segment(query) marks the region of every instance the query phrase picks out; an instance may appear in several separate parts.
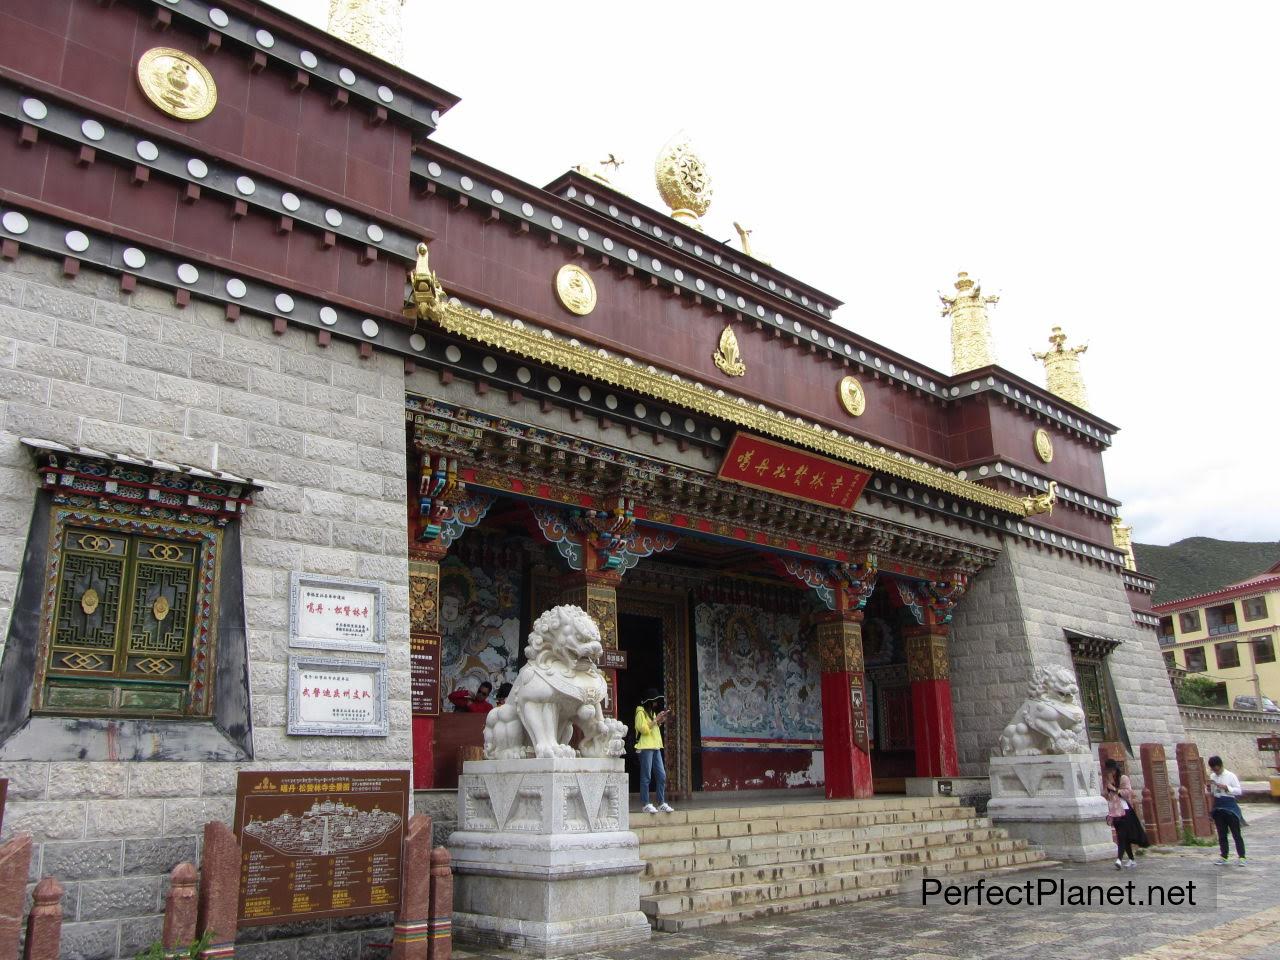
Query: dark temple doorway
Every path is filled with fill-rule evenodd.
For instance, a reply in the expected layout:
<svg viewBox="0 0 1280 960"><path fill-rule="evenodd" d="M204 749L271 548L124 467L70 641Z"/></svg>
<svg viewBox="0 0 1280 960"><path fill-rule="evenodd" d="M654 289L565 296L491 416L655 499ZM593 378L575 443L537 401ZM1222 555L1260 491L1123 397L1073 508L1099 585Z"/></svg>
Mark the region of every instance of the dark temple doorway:
<svg viewBox="0 0 1280 960"><path fill-rule="evenodd" d="M661 693L665 690L663 659L663 624L660 617L620 612L618 616L619 648L628 654L628 669L618 671L618 715L629 727L627 765L630 792L639 790L639 765L634 749L635 738L634 721L636 709L645 690L652 687ZM664 744L669 733L664 729Z"/></svg>

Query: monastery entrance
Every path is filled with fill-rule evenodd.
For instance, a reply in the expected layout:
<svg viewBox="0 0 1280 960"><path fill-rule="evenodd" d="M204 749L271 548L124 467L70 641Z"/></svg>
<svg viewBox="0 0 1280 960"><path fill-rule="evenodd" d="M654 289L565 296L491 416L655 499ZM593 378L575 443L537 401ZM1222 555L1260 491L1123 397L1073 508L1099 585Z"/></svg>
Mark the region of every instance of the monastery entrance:
<svg viewBox="0 0 1280 960"><path fill-rule="evenodd" d="M484 718L466 710L469 695L487 681L495 694L518 674L532 620L560 602L581 605L599 625L611 679L611 710L630 724L644 689L661 689L674 718L663 733L671 793L824 787L828 797L868 797L874 792L903 792L908 776L957 776L947 645L950 615L972 572L990 560L968 545L853 512L803 504L586 441L432 401L416 409L410 399L411 485L416 491L410 545L411 639L424 665L438 651L438 696L420 698L414 725L415 782L445 788L456 782L460 760L480 754Z"/></svg>

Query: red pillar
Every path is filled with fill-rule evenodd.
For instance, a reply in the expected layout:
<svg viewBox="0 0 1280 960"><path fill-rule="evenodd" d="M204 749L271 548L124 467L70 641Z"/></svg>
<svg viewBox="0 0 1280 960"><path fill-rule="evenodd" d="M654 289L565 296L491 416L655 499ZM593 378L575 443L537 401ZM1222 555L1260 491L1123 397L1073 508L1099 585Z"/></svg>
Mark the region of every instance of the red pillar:
<svg viewBox="0 0 1280 960"><path fill-rule="evenodd" d="M440 689L441 638L439 628L439 597L440 563L446 549L437 544L411 543L409 557L409 599L412 718L412 772L414 789L429 789L434 786L434 726L445 691Z"/></svg>
<svg viewBox="0 0 1280 960"><path fill-rule="evenodd" d="M959 776L947 647L948 627L944 624L930 624L906 629L908 673L911 688L916 771L917 777L952 777Z"/></svg>
<svg viewBox="0 0 1280 960"><path fill-rule="evenodd" d="M824 757L826 794L829 799L862 798L871 796L874 792L869 750L861 629L862 611L836 610L817 626L817 635L822 671L821 677Z"/></svg>

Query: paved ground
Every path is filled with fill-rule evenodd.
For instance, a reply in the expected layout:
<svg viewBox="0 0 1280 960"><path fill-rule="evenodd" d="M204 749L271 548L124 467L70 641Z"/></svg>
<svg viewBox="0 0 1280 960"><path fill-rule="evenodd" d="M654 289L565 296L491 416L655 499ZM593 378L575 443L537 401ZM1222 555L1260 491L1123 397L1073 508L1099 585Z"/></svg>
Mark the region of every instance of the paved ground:
<svg viewBox="0 0 1280 960"><path fill-rule="evenodd" d="M647 945L600 952L582 960L734 960L777 956L792 960L844 960L854 957L878 960L971 960L1030 958L1057 960L1280 960L1280 806L1246 805L1250 826L1244 831L1250 862L1247 867L1213 865L1217 849L1172 847L1148 851L1134 871L1117 872L1111 863L1065 866L999 877L1009 883L1052 879L1076 884L1136 882L1140 895L1148 882L1169 886L1196 882L1202 900L1208 892L1215 903L1194 909L1127 909L920 906L920 886L899 897L680 934L655 933ZM461 960L504 960L513 954L474 951L458 946L453 954ZM973 883L976 877L952 878L955 883Z"/></svg>

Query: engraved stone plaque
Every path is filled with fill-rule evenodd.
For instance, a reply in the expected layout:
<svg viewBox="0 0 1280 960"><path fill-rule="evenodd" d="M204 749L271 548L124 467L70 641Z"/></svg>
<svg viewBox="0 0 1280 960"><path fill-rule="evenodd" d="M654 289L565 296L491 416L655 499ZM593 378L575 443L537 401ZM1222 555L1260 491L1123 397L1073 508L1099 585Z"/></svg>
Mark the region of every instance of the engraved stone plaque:
<svg viewBox="0 0 1280 960"><path fill-rule="evenodd" d="M291 575L290 606L290 646L380 653L385 652L385 615L384 584L379 581L320 576L294 571Z"/></svg>

